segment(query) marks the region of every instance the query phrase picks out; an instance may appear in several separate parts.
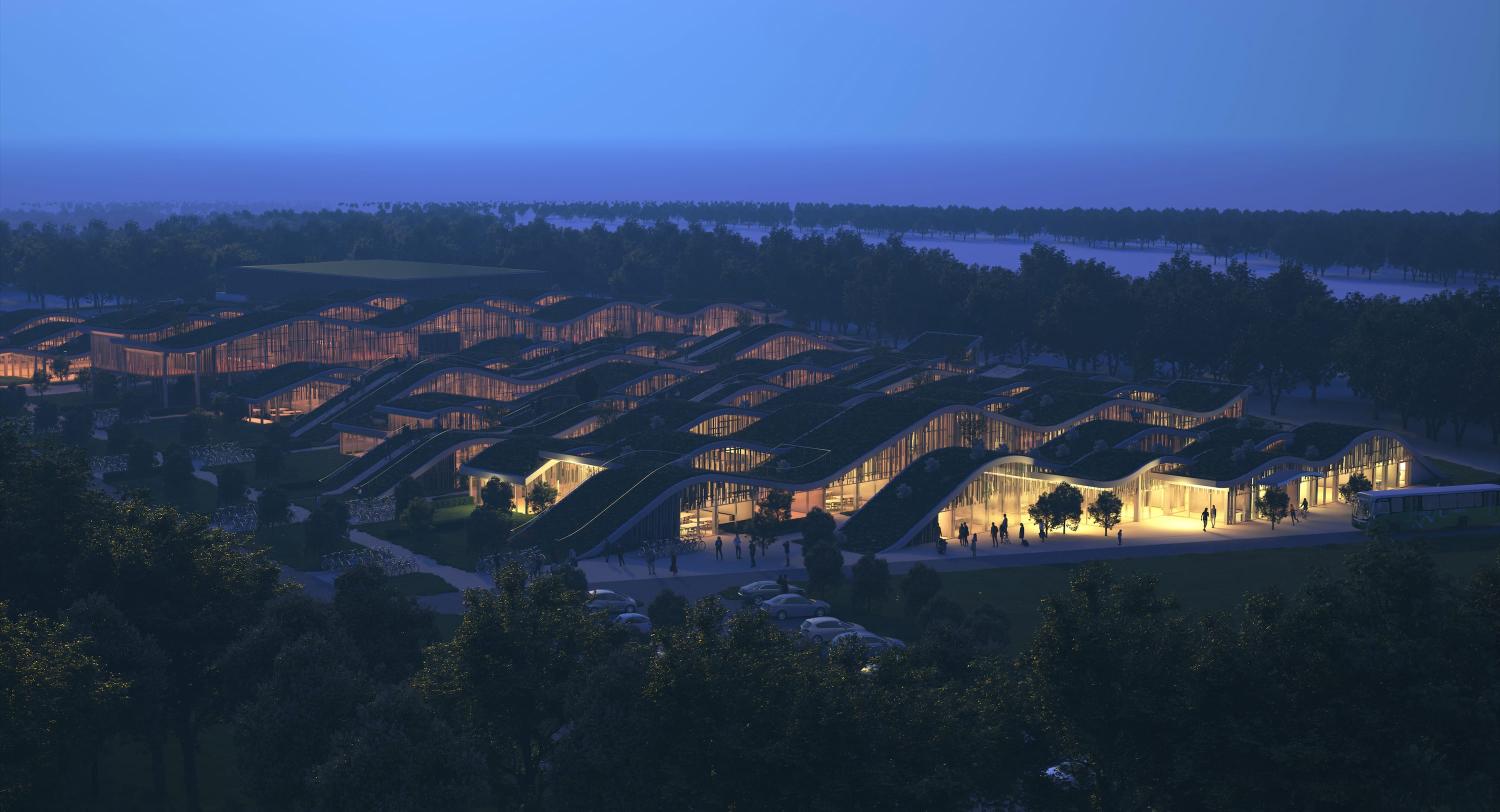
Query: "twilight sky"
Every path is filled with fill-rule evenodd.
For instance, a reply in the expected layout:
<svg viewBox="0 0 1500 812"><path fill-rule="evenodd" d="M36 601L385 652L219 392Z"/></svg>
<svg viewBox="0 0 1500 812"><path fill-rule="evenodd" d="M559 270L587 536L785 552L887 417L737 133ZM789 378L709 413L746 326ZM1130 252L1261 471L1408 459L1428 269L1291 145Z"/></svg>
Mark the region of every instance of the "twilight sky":
<svg viewBox="0 0 1500 812"><path fill-rule="evenodd" d="M154 0L5 0L0 3L0 146L13 181L31 183L40 172L34 150L158 148L432 145L466 148L681 146L708 149L830 147L1121 149L1315 149L1347 154L1396 150L1493 171L1500 158L1500 4L1490 0L1312 0L1089 2L846 2L506 1L256 0L249 2Z"/></svg>

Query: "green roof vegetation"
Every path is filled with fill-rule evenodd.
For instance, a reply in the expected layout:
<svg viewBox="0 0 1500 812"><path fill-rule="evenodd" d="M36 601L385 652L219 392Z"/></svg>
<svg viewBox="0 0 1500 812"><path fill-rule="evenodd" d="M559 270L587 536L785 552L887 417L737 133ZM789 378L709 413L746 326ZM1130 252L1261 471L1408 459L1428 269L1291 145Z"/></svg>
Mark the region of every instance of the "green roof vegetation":
<svg viewBox="0 0 1500 812"><path fill-rule="evenodd" d="M303 317L302 313L292 310L277 308L251 312L239 317L225 320L194 330L167 337L156 342L156 346L165 349L185 349L203 346L276 324L291 319Z"/></svg>
<svg viewBox="0 0 1500 812"><path fill-rule="evenodd" d="M334 367L327 365L308 362L297 362L279 366L236 381L230 389L231 394L252 399L262 397L314 377Z"/></svg>
<svg viewBox="0 0 1500 812"><path fill-rule="evenodd" d="M830 477L871 452L943 405L939 403L917 399L883 396L864 401L844 411L792 441L794 447L757 467L752 473L757 476L791 482L810 482Z"/></svg>
<svg viewBox="0 0 1500 812"><path fill-rule="evenodd" d="M517 547L536 546L555 558L563 557L570 550L581 554L600 543L608 534L628 523L629 519L674 485L701 473L685 466L666 462L668 455L641 454L638 458L618 467L603 470L581 484L567 497L517 531L510 542Z"/></svg>
<svg viewBox="0 0 1500 812"><path fill-rule="evenodd" d="M334 261L243 266L239 271L255 271L259 270L364 279L375 281L414 281L438 279L473 278L539 274L539 271L507 268L398 260L340 260Z"/></svg>
<svg viewBox="0 0 1500 812"><path fill-rule="evenodd" d="M920 457L895 477L863 505L841 528L844 536L843 548L861 553L882 551L898 541L966 479L998 457L996 452L983 452L976 457L971 449L947 448L934 451ZM928 471L929 464L935 461L936 469Z"/></svg>
<svg viewBox="0 0 1500 812"><path fill-rule="evenodd" d="M1092 420L1080 424L1036 449L1033 455L1041 461L1057 464L1067 464L1095 451L1100 442L1104 443L1104 448L1111 448L1130 437L1151 427L1131 422L1104 420Z"/></svg>
<svg viewBox="0 0 1500 812"><path fill-rule="evenodd" d="M1052 426L1079 415L1084 412L1111 400L1103 395L1059 389L1051 386L1043 386L1031 390L1014 403L1004 408L1002 413L1009 417L1037 426Z"/></svg>
<svg viewBox="0 0 1500 812"><path fill-rule="evenodd" d="M555 324L576 318L604 305L612 303L616 300L587 297L574 297L551 304L533 311L530 315L532 319Z"/></svg>
<svg viewBox="0 0 1500 812"><path fill-rule="evenodd" d="M0 332L7 331L36 317L43 315L49 311L38 308L26 308L10 311L0 311Z"/></svg>
<svg viewBox="0 0 1500 812"><path fill-rule="evenodd" d="M790 408L783 408L769 414L758 421L730 435L734 440L768 446L775 446L791 442L821 423L841 413L842 409L833 405L810 403Z"/></svg>
<svg viewBox="0 0 1500 812"><path fill-rule="evenodd" d="M11 334L8 338L0 340L11 346L25 346L66 331L82 329L84 325L68 322L49 322L29 327Z"/></svg>
<svg viewBox="0 0 1500 812"><path fill-rule="evenodd" d="M472 303L472 297L456 295L410 302L394 309L383 312L361 322L362 325L380 327L396 327L405 326L460 305Z"/></svg>
<svg viewBox="0 0 1500 812"><path fill-rule="evenodd" d="M1066 475L1099 482L1110 482L1130 475L1138 471L1147 464L1163 455L1151 452L1126 449L1109 449L1090 453L1060 471Z"/></svg>
<svg viewBox="0 0 1500 812"><path fill-rule="evenodd" d="M825 383L793 388L762 403L760 408L767 410L781 410L792 406L811 404L838 405L858 396L869 394L860 390L830 385Z"/></svg>
<svg viewBox="0 0 1500 812"><path fill-rule="evenodd" d="M992 379L980 378L963 375L950 375L950 376L914 387L901 394L905 396L941 400L956 403L976 404L994 397L993 391L997 388L998 382Z"/></svg>
<svg viewBox="0 0 1500 812"><path fill-rule="evenodd" d="M962 358L982 340L979 335L944 332L927 332L921 334L900 351L905 354L925 359L938 358L957 360Z"/></svg>
<svg viewBox="0 0 1500 812"><path fill-rule="evenodd" d="M480 470L519 477L525 477L538 469L541 464L540 452L547 451L563 453L576 442L535 435L521 435L506 435L471 459L466 465Z"/></svg>
<svg viewBox="0 0 1500 812"><path fill-rule="evenodd" d="M145 310L125 309L97 316L87 321L90 328L103 328L109 330L132 331L138 332L166 327L189 318L193 315L181 307L167 307Z"/></svg>
<svg viewBox="0 0 1500 812"><path fill-rule="evenodd" d="M1313 460L1327 458L1340 452L1358 436L1372 430L1367 427L1321 422L1312 422L1298 427L1294 430L1292 439L1288 441L1285 453Z"/></svg>
<svg viewBox="0 0 1500 812"><path fill-rule="evenodd" d="M1243 390L1242 386L1232 384L1185 380L1177 380L1168 385L1164 393L1166 405L1191 411L1202 412L1217 409L1225 405Z"/></svg>

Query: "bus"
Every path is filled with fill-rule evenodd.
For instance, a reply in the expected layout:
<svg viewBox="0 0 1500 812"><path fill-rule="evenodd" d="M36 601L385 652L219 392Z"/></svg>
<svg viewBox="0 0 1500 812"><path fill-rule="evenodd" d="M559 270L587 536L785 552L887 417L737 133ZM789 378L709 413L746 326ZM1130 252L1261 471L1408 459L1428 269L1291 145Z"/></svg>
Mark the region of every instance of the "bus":
<svg viewBox="0 0 1500 812"><path fill-rule="evenodd" d="M1467 485L1412 487L1389 490L1372 490L1356 494L1352 518L1353 527L1371 531L1382 529L1397 531L1404 530L1457 528L1500 525L1500 484L1471 484Z"/></svg>

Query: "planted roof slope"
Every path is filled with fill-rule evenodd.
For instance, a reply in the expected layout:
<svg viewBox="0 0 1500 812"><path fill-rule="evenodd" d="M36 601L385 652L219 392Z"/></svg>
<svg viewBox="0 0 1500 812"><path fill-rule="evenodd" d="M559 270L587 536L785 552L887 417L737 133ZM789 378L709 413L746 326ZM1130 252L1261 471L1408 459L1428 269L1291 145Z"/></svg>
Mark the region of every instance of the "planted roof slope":
<svg viewBox="0 0 1500 812"><path fill-rule="evenodd" d="M540 273L533 270L401 260L339 260L334 261L242 266L241 270L262 270L390 281L418 281L426 279L467 278Z"/></svg>
<svg viewBox="0 0 1500 812"><path fill-rule="evenodd" d="M168 337L155 342L156 346L167 349L179 349L195 347L211 343L302 316L300 311L276 308L248 313L239 317L225 320L198 329Z"/></svg>
<svg viewBox="0 0 1500 812"><path fill-rule="evenodd" d="M968 477L988 465L1000 455L996 452L974 453L971 449L943 448L923 455L896 476L847 521L841 529L845 539L843 547L858 552L878 552L892 545L908 532L926 513L932 510Z"/></svg>

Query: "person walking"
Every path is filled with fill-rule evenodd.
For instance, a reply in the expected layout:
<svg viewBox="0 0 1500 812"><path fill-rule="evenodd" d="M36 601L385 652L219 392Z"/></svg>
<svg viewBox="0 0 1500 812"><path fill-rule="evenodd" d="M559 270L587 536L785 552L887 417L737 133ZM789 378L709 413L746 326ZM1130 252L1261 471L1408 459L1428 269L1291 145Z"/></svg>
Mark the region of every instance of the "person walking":
<svg viewBox="0 0 1500 812"><path fill-rule="evenodd" d="M992 542L992 548L997 548L999 545L999 527L993 521L990 530Z"/></svg>
<svg viewBox="0 0 1500 812"><path fill-rule="evenodd" d="M1202 528L1203 532L1207 532L1210 517L1208 508L1204 508L1201 515L1202 521Z"/></svg>
<svg viewBox="0 0 1500 812"><path fill-rule="evenodd" d="M677 553L674 547L669 553L670 557L669 569L670 573L674 576L678 575Z"/></svg>
<svg viewBox="0 0 1500 812"><path fill-rule="evenodd" d="M1008 523L1008 514L1002 514L1002 519L1000 525L1000 536L1002 543L1009 544Z"/></svg>
<svg viewBox="0 0 1500 812"><path fill-rule="evenodd" d="M757 567L756 558L756 544L754 540L752 540L749 546L749 553L750 567L754 568Z"/></svg>
<svg viewBox="0 0 1500 812"><path fill-rule="evenodd" d="M1215 504L1211 504L1209 510L1210 527L1216 528L1217 509Z"/></svg>
<svg viewBox="0 0 1500 812"><path fill-rule="evenodd" d="M785 558L785 567L790 567L790 543L789 539L783 539L783 546Z"/></svg>
<svg viewBox="0 0 1500 812"><path fill-rule="evenodd" d="M621 568L625 568L625 551L624 544L619 542L615 542L615 550L618 563Z"/></svg>
<svg viewBox="0 0 1500 812"><path fill-rule="evenodd" d="M1117 535L1116 533L1117 541L1117 546L1122 546L1123 542L1123 529L1117 529Z"/></svg>
<svg viewBox="0 0 1500 812"><path fill-rule="evenodd" d="M977 557L977 542L979 537L977 532L973 534L969 548L971 552L971 558Z"/></svg>
<svg viewBox="0 0 1500 812"><path fill-rule="evenodd" d="M1022 547L1028 546L1025 537L1025 527L1024 522L1018 523L1018 539Z"/></svg>
<svg viewBox="0 0 1500 812"><path fill-rule="evenodd" d="M656 573L655 567L656 555L654 548L648 544L643 551L647 567L648 574L655 575Z"/></svg>
<svg viewBox="0 0 1500 812"><path fill-rule="evenodd" d="M714 544L716 560L721 561L723 560L723 542L722 537L716 536L715 542Z"/></svg>
<svg viewBox="0 0 1500 812"><path fill-rule="evenodd" d="M742 558L741 551L741 539L738 533L736 533L733 539L733 543L736 559L739 560Z"/></svg>

